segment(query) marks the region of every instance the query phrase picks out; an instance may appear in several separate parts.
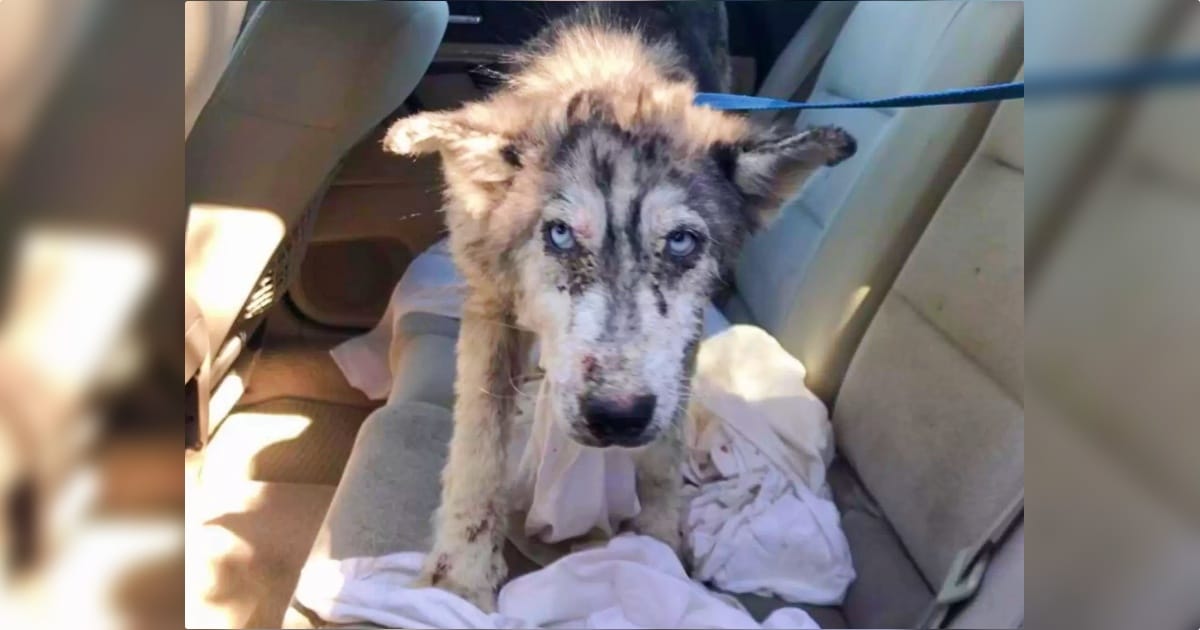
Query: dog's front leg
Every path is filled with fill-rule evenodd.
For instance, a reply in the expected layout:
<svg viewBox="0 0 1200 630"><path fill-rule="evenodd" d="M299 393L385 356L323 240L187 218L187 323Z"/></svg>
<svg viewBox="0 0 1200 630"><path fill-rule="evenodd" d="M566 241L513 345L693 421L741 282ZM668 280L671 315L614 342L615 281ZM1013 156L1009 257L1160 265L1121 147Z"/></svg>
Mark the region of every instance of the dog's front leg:
<svg viewBox="0 0 1200 630"><path fill-rule="evenodd" d="M524 342L518 331L506 323L502 312L493 319L468 307L464 313L457 349L456 403L454 409L454 427L447 461L443 472L441 505L435 517L433 546L417 584L433 586L454 592L486 611L494 610L496 592L506 573L502 552L505 536L505 447L515 394L513 384L522 363Z"/></svg>
<svg viewBox="0 0 1200 630"><path fill-rule="evenodd" d="M637 516L629 523L633 531L652 537L667 544L678 554L681 548L681 536L682 504L681 491L682 479L680 466L683 453L683 445L676 429L671 431L637 453L635 458L637 466L637 492L641 508Z"/></svg>

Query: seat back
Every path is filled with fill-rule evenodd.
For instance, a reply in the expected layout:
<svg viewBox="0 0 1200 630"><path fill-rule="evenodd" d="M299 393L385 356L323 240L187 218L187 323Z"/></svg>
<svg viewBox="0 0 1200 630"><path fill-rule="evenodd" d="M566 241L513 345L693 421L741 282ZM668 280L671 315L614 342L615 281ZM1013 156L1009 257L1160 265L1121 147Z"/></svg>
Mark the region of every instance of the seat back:
<svg viewBox="0 0 1200 630"><path fill-rule="evenodd" d="M189 134L201 110L208 101L231 58L233 47L246 11L246 1L222 1L204 0L185 3L184 35L185 137Z"/></svg>
<svg viewBox="0 0 1200 630"><path fill-rule="evenodd" d="M775 224L749 242L736 271L737 292L725 309L732 321L756 323L775 335L809 370L809 387L830 401L859 338L936 206L975 147L994 108L994 104L898 110L889 109L809 110L798 117L796 125L839 124L858 139L858 153L839 167L816 174L786 206ZM830 52L813 91L812 100L831 101L870 98L1010 80L1022 61L1022 8L1020 3L868 2L857 5Z"/></svg>
<svg viewBox="0 0 1200 630"><path fill-rule="evenodd" d="M281 296L301 259L316 202L346 152L404 101L432 61L448 20L448 7L444 2L379 3L367 2L268 2L259 4L244 25L227 66L185 142L186 200L189 210L185 252L186 289L203 315L214 354L237 327L246 327Z"/></svg>
<svg viewBox="0 0 1200 630"><path fill-rule="evenodd" d="M982 143L946 197L881 306L851 364L832 416L838 446L885 514L928 583L939 585L957 551L979 537L1023 486L1024 442L1023 379L1023 101L1002 104Z"/></svg>
<svg viewBox="0 0 1200 630"><path fill-rule="evenodd" d="M1054 107L1026 116L1021 100L1001 104L979 147L946 196L881 305L854 356L832 414L838 446L892 527L922 576L935 589L941 585L958 550L977 541L1024 486L1025 400L1036 380L1026 373L1025 295L1031 279L1046 272L1028 258L1028 242L1053 243L1047 235L1062 212L1055 204L1089 165L1089 154L1113 136L1115 110L1092 102L1071 104L1079 116L1070 118L1071 109ZM1146 6L1084 27L1067 10L1050 17L1054 44L1043 50L1054 64L1099 63L1137 53L1165 10ZM993 557L978 597L951 620L954 627L1018 627L1024 620L1024 528L1022 524ZM1153 144L1166 171L1196 162L1179 159L1181 147L1190 146L1185 133ZM1040 121L1029 158L1037 157L1036 182L1026 186L1023 125L1033 118ZM1086 304L1064 284L1047 291L1059 303ZM1065 331L1079 325L1079 313L1063 317L1052 338L1069 338ZM1092 43L1087 54L1079 56L1071 41L1082 38ZM1076 360L1073 365L1113 365L1114 361ZM852 624L863 615L849 606L846 614ZM1127 256L1109 256L1113 264L1123 266ZM1095 276L1095 264L1075 268ZM1068 283L1077 289L1084 283L1078 274ZM1039 357L1033 336L1030 357ZM1045 438L1061 445L1060 434ZM1154 120L1180 120L1159 114Z"/></svg>

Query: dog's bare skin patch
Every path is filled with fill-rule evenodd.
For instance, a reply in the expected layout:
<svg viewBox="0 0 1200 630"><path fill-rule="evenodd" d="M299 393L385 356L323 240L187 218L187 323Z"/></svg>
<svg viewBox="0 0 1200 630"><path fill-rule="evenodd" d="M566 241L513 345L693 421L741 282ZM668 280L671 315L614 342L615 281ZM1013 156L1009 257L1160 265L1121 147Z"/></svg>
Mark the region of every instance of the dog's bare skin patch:
<svg viewBox="0 0 1200 630"><path fill-rule="evenodd" d="M485 519L474 525L468 527L466 531L468 542L473 543L479 538L481 534L488 530L490 523L489 519L485 518Z"/></svg>
<svg viewBox="0 0 1200 630"><path fill-rule="evenodd" d="M508 82L485 100L451 111L421 113L398 121L383 140L386 150L404 154L440 152L446 184L445 206L451 253L468 286L458 344L454 430L442 481L441 505L435 517L433 548L418 584L448 588L490 612L506 570L501 551L507 526L504 509L506 436L531 339L536 336L553 416L567 435L586 446L635 448L641 513L628 525L679 549L681 427L686 413L704 309L729 272L747 235L771 222L779 207L818 167L843 161L854 152L854 139L841 129L766 130L740 116L692 105L697 76L719 76L717 70L695 70L669 40L592 18L552 26L532 44Z"/></svg>
<svg viewBox="0 0 1200 630"><path fill-rule="evenodd" d="M431 585L436 586L444 580L451 567L449 557L446 553L439 554L435 562L434 569L431 575L430 580Z"/></svg>

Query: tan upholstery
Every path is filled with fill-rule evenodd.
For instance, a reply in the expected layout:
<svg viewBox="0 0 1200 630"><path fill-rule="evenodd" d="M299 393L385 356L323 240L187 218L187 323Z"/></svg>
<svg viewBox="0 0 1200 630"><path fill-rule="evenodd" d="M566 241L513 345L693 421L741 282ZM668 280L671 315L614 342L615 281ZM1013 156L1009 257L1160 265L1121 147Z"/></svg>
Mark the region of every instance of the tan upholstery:
<svg viewBox="0 0 1200 630"><path fill-rule="evenodd" d="M797 125L838 124L858 138L858 154L836 168L818 173L787 206L778 222L749 243L736 273L737 288L746 308L732 319L742 321L745 315L771 332L809 368L809 386L820 396L831 400L859 338L934 209L977 143L995 105L980 105L898 110L868 109L811 111L799 116ZM821 71L812 99L828 101L889 96L933 89L985 84L1011 79L1022 61L1022 7L1020 3L870 2L857 5Z"/></svg>
<svg viewBox="0 0 1200 630"><path fill-rule="evenodd" d="M933 591L909 558L907 551L876 501L864 489L844 458L838 458L830 467L828 478L841 518L841 525L850 546L857 577L847 591L842 607L849 628L898 628L911 627L933 595Z"/></svg>
<svg viewBox="0 0 1200 630"><path fill-rule="evenodd" d="M341 481L308 557L314 559L374 556L426 548L431 534L431 515L438 505L439 491L437 480L443 465L452 427L451 414L447 409L424 403L399 403L382 406L371 413L362 425ZM324 623L314 623L293 604L283 616L280 628L322 628ZM374 627L368 623L358 627Z"/></svg>
<svg viewBox="0 0 1200 630"><path fill-rule="evenodd" d="M450 409L454 404L455 354L456 337L437 334L420 334L407 341L393 363L394 377L392 390L389 395L389 401L420 402L435 404Z"/></svg>
<svg viewBox="0 0 1200 630"><path fill-rule="evenodd" d="M189 134L201 110L208 101L231 58L233 49L246 9L246 1L217 1L208 0L187 2L184 6L184 81L185 137Z"/></svg>
<svg viewBox="0 0 1200 630"><path fill-rule="evenodd" d="M335 2L301 3L271 2L260 5L247 21L228 65L206 106L199 114L186 143L188 226L185 256L186 289L203 315L213 351L220 348L265 266L281 243L297 236L295 230L347 150L402 103L431 62L448 20L445 2L383 3Z"/></svg>
<svg viewBox="0 0 1200 630"><path fill-rule="evenodd" d="M862 511L849 507L844 484L835 488L860 577L848 595L844 611L852 627L891 627L912 621L895 592L913 587L901 569L906 554L930 585L939 586L955 551L979 538L1010 499L1023 490L1026 382L1024 334L1028 241L1046 242L1058 200L1089 165L1089 155L1109 139L1114 111L1104 104L1039 109L1032 117L1024 115L1022 102L1001 105L980 147L948 193L878 311L854 357L833 412L839 448L891 527L904 554L888 550L886 531L864 537ZM1030 21L1043 31L1042 66L1105 62L1129 56L1145 45L1165 12L1160 6L1122 7L1086 26L1077 20L1079 6L1051 8L1039 2L1045 21ZM952 627L1018 627L1024 620L1024 526L1019 526L992 560L979 596L953 620ZM1104 260L1115 270L1136 257L1133 252L1115 253L1106 244L1149 219L1116 212L1122 224L1094 234L1094 257L1081 257L1072 278L1045 290L1061 305L1087 306L1090 312L1112 312L1105 306L1083 297ZM1182 157L1197 141L1180 132L1184 112L1197 109L1194 101L1171 114L1160 112L1149 118L1173 133L1145 134L1159 159L1143 155L1143 164L1161 164L1160 173L1178 173L1197 164ZM1130 362L1077 354L1046 373L1076 378L1081 371L1066 366L1099 366L1114 378L1094 385L1093 391L1119 392ZM1078 331L1082 313L1063 310L1047 340L1072 342L1077 350L1093 347L1100 330ZM1035 184L1026 187L1023 125L1033 118L1040 122L1030 135L1037 156ZM1070 589L1087 581L1082 573L1050 581L1059 597L1070 597ZM1114 597L1133 582L1110 579ZM1173 259L1171 269L1195 268L1196 261ZM1177 448L1176 473L1184 473L1184 447ZM1156 431L1136 431L1139 437L1165 434L1169 419ZM1097 616L1082 625L1121 626ZM1134 299L1128 311L1146 312L1144 301ZM1056 425L1047 440L1057 444L1064 436ZM1182 597L1181 589L1169 586L1163 592ZM1196 321L1194 309L1178 319ZM1041 513L1053 513L1056 506L1046 503ZM1095 499L1114 507L1102 492ZM1189 231L1177 223L1175 233Z"/></svg>
<svg viewBox="0 0 1200 630"><path fill-rule="evenodd" d="M885 299L854 357L832 416L838 445L928 583L939 586L956 551L977 539L1023 486L1024 411L1022 405L1023 232L1022 101L1002 104L981 144L946 197ZM847 616L856 627L866 623L855 606L847 605ZM870 607L863 612L876 615L885 611Z"/></svg>

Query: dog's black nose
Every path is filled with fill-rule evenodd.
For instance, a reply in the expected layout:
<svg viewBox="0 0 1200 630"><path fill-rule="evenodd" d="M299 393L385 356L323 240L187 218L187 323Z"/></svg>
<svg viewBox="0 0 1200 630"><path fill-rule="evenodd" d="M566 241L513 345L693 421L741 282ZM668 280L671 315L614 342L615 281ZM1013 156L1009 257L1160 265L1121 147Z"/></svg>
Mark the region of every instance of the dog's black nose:
<svg viewBox="0 0 1200 630"><path fill-rule="evenodd" d="M583 413L589 431L604 445L636 446L643 443L642 435L652 419L657 399L652 395L642 395L627 399L604 398L593 396L586 396L583 402Z"/></svg>

